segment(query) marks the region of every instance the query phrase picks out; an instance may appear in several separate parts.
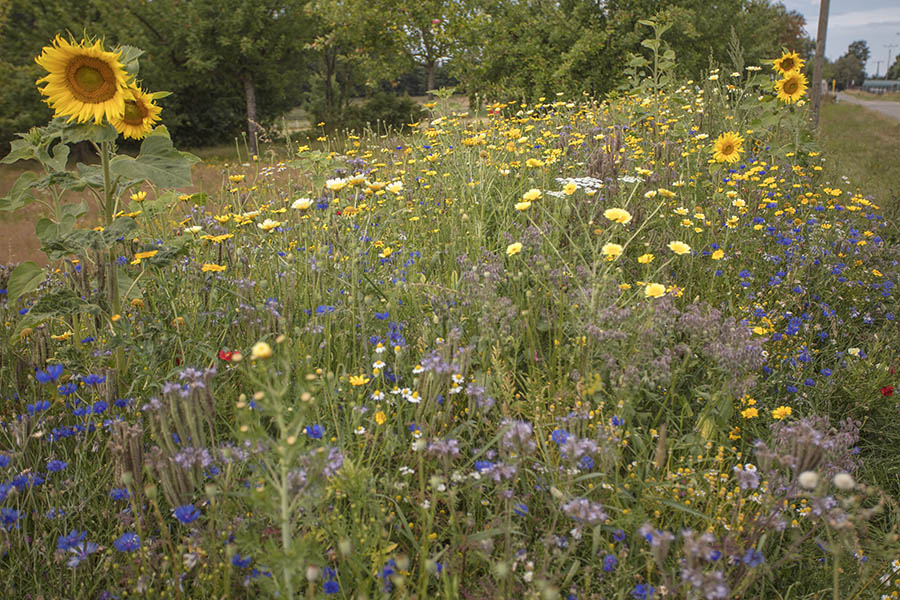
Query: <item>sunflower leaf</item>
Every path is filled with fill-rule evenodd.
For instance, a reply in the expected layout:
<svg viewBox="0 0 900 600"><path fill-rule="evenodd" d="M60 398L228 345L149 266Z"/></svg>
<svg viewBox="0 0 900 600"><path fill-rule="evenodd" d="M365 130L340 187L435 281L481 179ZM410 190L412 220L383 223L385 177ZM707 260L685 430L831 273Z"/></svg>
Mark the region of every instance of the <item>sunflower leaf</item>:
<svg viewBox="0 0 900 600"><path fill-rule="evenodd" d="M117 138L118 133L113 126L107 123L103 125L97 125L90 123L68 123L63 126L60 133L61 141L66 144L79 142L89 140L97 143L113 141Z"/></svg>
<svg viewBox="0 0 900 600"><path fill-rule="evenodd" d="M173 145L167 129L163 126L159 126L149 135L143 141L139 155L135 158L119 155L110 162L110 168L113 174L122 178L124 184L130 185L148 181L157 186L175 188L192 185L191 166L200 160L194 155L176 150Z"/></svg>
<svg viewBox="0 0 900 600"><path fill-rule="evenodd" d="M37 289L44 279L44 271L33 262L29 261L17 266L10 276L7 287L8 302L12 303L20 297Z"/></svg>
<svg viewBox="0 0 900 600"><path fill-rule="evenodd" d="M35 158L35 146L30 140L23 137L19 139L13 140L10 144L11 150L0 162L3 164L11 164L20 160L26 160Z"/></svg>
<svg viewBox="0 0 900 600"><path fill-rule="evenodd" d="M128 45L124 45L117 48L121 53L120 60L126 71L129 76L134 77L138 76L139 66L139 57L144 54L144 51L136 47Z"/></svg>
<svg viewBox="0 0 900 600"><path fill-rule="evenodd" d="M25 171L18 178L6 197L0 199L0 212L14 211L28 204L34 200L33 190L37 185L38 175L31 171Z"/></svg>

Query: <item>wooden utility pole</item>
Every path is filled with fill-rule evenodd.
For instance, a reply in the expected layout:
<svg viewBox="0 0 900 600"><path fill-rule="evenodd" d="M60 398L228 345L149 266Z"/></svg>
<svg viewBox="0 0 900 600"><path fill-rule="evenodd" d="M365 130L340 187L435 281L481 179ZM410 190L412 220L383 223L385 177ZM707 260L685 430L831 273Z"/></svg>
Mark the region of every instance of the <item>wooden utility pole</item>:
<svg viewBox="0 0 900 600"><path fill-rule="evenodd" d="M814 62L811 101L813 104L813 128L817 129L822 96L822 79L824 64L824 57L828 19L830 4L830 0L820 0L820 8L818 20L818 30L816 42L816 50Z"/></svg>

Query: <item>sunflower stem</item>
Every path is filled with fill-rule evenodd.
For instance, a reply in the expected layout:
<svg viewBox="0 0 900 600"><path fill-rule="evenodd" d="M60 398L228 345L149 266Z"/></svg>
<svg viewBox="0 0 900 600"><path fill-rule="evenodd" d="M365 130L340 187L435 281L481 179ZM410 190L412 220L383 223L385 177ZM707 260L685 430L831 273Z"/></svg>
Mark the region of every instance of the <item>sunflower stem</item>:
<svg viewBox="0 0 900 600"><path fill-rule="evenodd" d="M100 154L104 180L104 228L109 227L113 221L114 209L113 188L110 170L110 155L112 151L111 142L105 141L101 143ZM108 261L109 275L107 279L108 283L108 299L112 315L119 315L121 311L121 303L118 291L117 264L114 247L108 250ZM116 385L119 396L124 395L124 382L123 378L125 366L124 348L120 345L116 350L115 356L116 374Z"/></svg>

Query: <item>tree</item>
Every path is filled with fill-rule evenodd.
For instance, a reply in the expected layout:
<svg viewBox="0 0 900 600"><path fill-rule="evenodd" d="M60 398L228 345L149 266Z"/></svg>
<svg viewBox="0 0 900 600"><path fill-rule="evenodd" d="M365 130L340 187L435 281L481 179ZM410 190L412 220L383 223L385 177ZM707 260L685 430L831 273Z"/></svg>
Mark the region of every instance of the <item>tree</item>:
<svg viewBox="0 0 900 600"><path fill-rule="evenodd" d="M67 35L68 30L79 34L100 35L103 29L97 26L99 12L92 2L83 0L48 0L38 3L31 0L7 0L0 3L0 79L3 83L0 87L0 156L8 152L8 145L17 132L23 132L36 125L45 123L53 113L43 101L35 85L35 80L47 73L33 61L44 46L50 43L56 35Z"/></svg>
<svg viewBox="0 0 900 600"><path fill-rule="evenodd" d="M898 53L892 65L888 68L886 76L887 79L893 79L895 80L900 79L900 53Z"/></svg>
<svg viewBox="0 0 900 600"><path fill-rule="evenodd" d="M864 78L863 64L858 56L849 52L835 61L831 66L831 75L839 89L844 89L856 85L860 85Z"/></svg>
<svg viewBox="0 0 900 600"><path fill-rule="evenodd" d="M302 56L304 44L312 39L311 19L305 9L305 0L193 0L188 6L187 55L187 66L213 81L221 81L242 91L245 105L249 149L251 154L258 154L259 102L282 99L290 90L295 100L300 96L297 87L291 88L303 63ZM262 82L278 92L266 98L260 97L257 92Z"/></svg>
<svg viewBox="0 0 900 600"><path fill-rule="evenodd" d="M851 43L848 48L847 54L857 57L863 66L866 64L870 56L870 49L869 49L866 41L862 40L858 40Z"/></svg>

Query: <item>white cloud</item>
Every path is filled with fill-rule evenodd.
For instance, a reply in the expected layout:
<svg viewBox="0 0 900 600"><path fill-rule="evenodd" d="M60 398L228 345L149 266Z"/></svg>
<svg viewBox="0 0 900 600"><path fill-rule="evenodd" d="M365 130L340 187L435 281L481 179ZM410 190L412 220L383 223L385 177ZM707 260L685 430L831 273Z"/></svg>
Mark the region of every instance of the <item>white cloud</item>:
<svg viewBox="0 0 900 600"><path fill-rule="evenodd" d="M900 22L900 7L886 7L875 9L849 12L840 14L832 14L829 19L829 27L842 28L878 25L885 24L891 22Z"/></svg>

